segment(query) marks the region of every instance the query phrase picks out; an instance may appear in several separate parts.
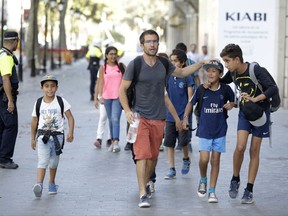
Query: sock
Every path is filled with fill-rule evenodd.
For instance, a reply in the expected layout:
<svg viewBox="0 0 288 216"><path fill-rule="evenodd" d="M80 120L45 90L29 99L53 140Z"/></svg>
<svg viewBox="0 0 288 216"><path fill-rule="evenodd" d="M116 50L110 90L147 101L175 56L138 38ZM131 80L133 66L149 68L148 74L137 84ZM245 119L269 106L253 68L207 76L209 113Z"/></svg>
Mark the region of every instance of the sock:
<svg viewBox="0 0 288 216"><path fill-rule="evenodd" d="M172 167L169 169L173 169L171 170L176 171L175 168L176 167Z"/></svg>
<svg viewBox="0 0 288 216"><path fill-rule="evenodd" d="M209 193L215 193L215 187L210 187L209 189Z"/></svg>
<svg viewBox="0 0 288 216"><path fill-rule="evenodd" d="M207 183L207 177L201 177L200 182L203 183Z"/></svg>
<svg viewBox="0 0 288 216"><path fill-rule="evenodd" d="M253 193L253 188L254 184L248 183L247 182L247 186L246 189L252 193Z"/></svg>
<svg viewBox="0 0 288 216"><path fill-rule="evenodd" d="M186 160L190 161L190 160L189 156L188 158L183 158L183 161L188 161Z"/></svg>
<svg viewBox="0 0 288 216"><path fill-rule="evenodd" d="M240 182L240 176L237 176L237 177L233 175L232 180L230 181L235 181Z"/></svg>

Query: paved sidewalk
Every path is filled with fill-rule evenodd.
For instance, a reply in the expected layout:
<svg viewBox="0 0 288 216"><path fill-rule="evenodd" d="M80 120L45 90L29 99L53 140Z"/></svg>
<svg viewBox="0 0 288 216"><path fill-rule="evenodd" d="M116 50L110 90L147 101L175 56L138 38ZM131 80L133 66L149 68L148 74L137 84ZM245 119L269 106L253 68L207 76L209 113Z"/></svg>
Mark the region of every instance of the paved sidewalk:
<svg viewBox="0 0 288 216"><path fill-rule="evenodd" d="M237 110L232 110L229 115L229 129L227 137L227 152L222 155L220 173L216 190L219 201L217 204L209 204L206 197L202 199L198 198L197 191L199 179L197 138L193 137L193 148L191 170L186 176L181 176L181 152L176 152L176 162L177 178L173 180L163 180L169 166L166 151L160 153L157 169L156 191L151 201L151 207L147 209L138 209L138 190L135 172L135 166L132 161L130 152L124 151L126 122L124 114L122 112L120 144L123 151L117 154L108 152L105 146L99 151L93 146L96 136L96 132L99 113L94 107L93 102L89 101L89 73L86 69L87 63L84 58L69 66L65 65L62 69L53 71L59 78L59 85L58 94L64 97L71 103L76 125L74 142L65 144L64 152L61 157L56 179L59 186L59 193L55 195L48 195L48 172L45 180L43 194L41 199L35 199L32 189L36 179L37 153L30 148L30 131L31 113L35 100L42 95L39 82L42 76L31 78L29 75L30 71L25 71L24 80L20 85L20 93L18 102L19 118L19 130L14 157L15 162L19 164L19 168L15 170L0 169L0 216L62 216L117 215L121 216L150 215L172 215L219 215L223 216L230 215L287 215L288 173L288 110L281 109L272 115L273 125L272 149L267 138L262 144L260 166L254 189L255 204L249 205L240 204L240 199L246 186L249 150L247 149L241 173L240 196L234 200L230 199L227 192L232 174L232 161L236 138Z"/></svg>

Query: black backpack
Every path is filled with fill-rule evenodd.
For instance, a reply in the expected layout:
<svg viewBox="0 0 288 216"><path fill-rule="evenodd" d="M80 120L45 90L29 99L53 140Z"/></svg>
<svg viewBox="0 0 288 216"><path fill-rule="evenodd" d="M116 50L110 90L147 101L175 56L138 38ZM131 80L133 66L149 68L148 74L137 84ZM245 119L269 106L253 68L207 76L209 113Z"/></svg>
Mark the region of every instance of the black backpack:
<svg viewBox="0 0 288 216"><path fill-rule="evenodd" d="M131 84L127 90L127 92L128 104L130 108L134 107L136 98L135 86L138 80L138 79L141 69L142 63L142 59L141 61L142 56L138 56L133 60L134 62L134 77ZM166 76L169 72L169 60L164 57L158 56L157 56L158 58L164 66L166 70ZM167 83L167 80L166 81Z"/></svg>
<svg viewBox="0 0 288 216"><path fill-rule="evenodd" d="M39 122L40 111L40 107L42 102L43 96L39 98L38 97L36 104L36 115L38 119ZM58 96L56 96L57 98L57 100L61 109L61 114L64 119L64 105L62 97Z"/></svg>

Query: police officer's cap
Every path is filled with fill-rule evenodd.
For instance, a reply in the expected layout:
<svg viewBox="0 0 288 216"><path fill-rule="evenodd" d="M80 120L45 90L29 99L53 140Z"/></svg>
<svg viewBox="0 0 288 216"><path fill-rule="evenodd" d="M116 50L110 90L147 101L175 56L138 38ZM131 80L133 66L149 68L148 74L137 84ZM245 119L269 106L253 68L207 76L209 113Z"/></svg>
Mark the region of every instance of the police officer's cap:
<svg viewBox="0 0 288 216"><path fill-rule="evenodd" d="M57 86L58 85L58 81L56 77L53 75L46 75L42 77L41 81L41 85L45 84L43 83L47 81L52 81L56 82Z"/></svg>
<svg viewBox="0 0 288 216"><path fill-rule="evenodd" d="M4 33L4 38L2 39L7 40L12 40L19 39L18 34L17 32L12 31L8 31Z"/></svg>

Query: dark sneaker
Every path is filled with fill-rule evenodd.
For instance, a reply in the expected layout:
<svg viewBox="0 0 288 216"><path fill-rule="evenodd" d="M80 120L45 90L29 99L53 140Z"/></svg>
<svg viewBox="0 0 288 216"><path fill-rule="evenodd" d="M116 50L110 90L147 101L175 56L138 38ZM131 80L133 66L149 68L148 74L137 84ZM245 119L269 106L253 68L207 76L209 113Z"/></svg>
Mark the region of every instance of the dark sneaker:
<svg viewBox="0 0 288 216"><path fill-rule="evenodd" d="M206 197L205 196L207 192L207 182L202 182L200 181L197 193L200 198Z"/></svg>
<svg viewBox="0 0 288 216"><path fill-rule="evenodd" d="M49 184L49 189L48 193L49 195L53 195L57 194L58 189L58 185L53 184Z"/></svg>
<svg viewBox="0 0 288 216"><path fill-rule="evenodd" d="M146 192L147 196L149 199L152 198L152 193L150 187L150 186L147 182L146 188Z"/></svg>
<svg viewBox="0 0 288 216"><path fill-rule="evenodd" d="M150 203L148 202L148 198L146 194L142 196L141 195L140 200L138 206L141 208L146 208L150 207Z"/></svg>
<svg viewBox="0 0 288 216"><path fill-rule="evenodd" d="M209 192L208 198L208 202L211 203L218 203L218 199L215 193L211 192L210 194Z"/></svg>
<svg viewBox="0 0 288 216"><path fill-rule="evenodd" d="M110 147L112 143L112 139L108 139L106 142L106 147L109 148Z"/></svg>
<svg viewBox="0 0 288 216"><path fill-rule="evenodd" d="M13 162L0 163L0 167L6 169L17 169L19 167L18 164L17 164L12 161Z"/></svg>
<svg viewBox="0 0 288 216"><path fill-rule="evenodd" d="M229 190L229 194L230 198L234 199L236 198L238 194L238 190L240 185L240 181L238 182L234 180L232 181L231 181Z"/></svg>
<svg viewBox="0 0 288 216"><path fill-rule="evenodd" d="M40 198L42 195L43 186L39 183L38 183L34 185L32 191L33 189L33 191L35 195L35 197Z"/></svg>
<svg viewBox="0 0 288 216"><path fill-rule="evenodd" d="M149 185L151 193L154 193L155 191L155 186L154 182L150 180L147 184L148 185Z"/></svg>
<svg viewBox="0 0 288 216"><path fill-rule="evenodd" d="M185 175L189 172L190 168L190 160L183 160L182 170L181 171L182 175Z"/></svg>
<svg viewBox="0 0 288 216"><path fill-rule="evenodd" d="M94 144L96 148L101 148L102 142L102 140L101 139L97 139Z"/></svg>
<svg viewBox="0 0 288 216"><path fill-rule="evenodd" d="M243 196L241 200L241 203L244 204L250 204L254 203L253 197L253 193L249 191L246 189L245 190Z"/></svg>
<svg viewBox="0 0 288 216"><path fill-rule="evenodd" d="M167 180L175 179L176 177L176 170L171 168L170 167L168 174L163 178Z"/></svg>
<svg viewBox="0 0 288 216"><path fill-rule="evenodd" d="M125 146L124 150L127 151L131 150L132 144L128 142L127 142Z"/></svg>

